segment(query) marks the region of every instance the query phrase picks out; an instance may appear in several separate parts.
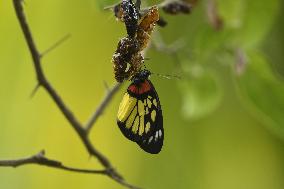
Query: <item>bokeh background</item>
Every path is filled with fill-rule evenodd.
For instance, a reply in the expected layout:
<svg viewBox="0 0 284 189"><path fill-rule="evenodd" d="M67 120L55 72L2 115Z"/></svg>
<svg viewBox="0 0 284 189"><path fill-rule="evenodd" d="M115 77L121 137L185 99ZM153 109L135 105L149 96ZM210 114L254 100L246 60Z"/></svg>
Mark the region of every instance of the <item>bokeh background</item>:
<svg viewBox="0 0 284 189"><path fill-rule="evenodd" d="M158 28L159 32L154 39L158 43L172 44L180 40L183 45L174 56L155 48L150 48L147 54L147 66L153 73L180 75L181 79L166 79L153 75L151 79L155 86L161 100L164 117L165 141L163 151L158 155L146 154L122 135L116 124L116 111L127 84L122 87L92 130L91 138L96 147L105 154L130 183L146 188L215 189L284 189L284 63L284 32L283 13L284 3L280 0L236 0L232 1L217 0L216 14L223 23L223 27L216 29L216 25L208 17L208 4L210 0L199 0L190 15L173 16L163 15L168 22L168 27ZM113 85L114 81L111 58L119 39L125 35L124 25L115 20L111 12L102 11L102 7L115 2L107 0L53 0L43 1L25 0L26 14L38 47L42 51L48 48L64 35L70 33L72 38L44 57L43 62L46 75L79 119L84 122L95 109L105 94L104 82ZM41 88L32 100L29 95L36 84L36 80L30 56L12 6L12 0L0 0L0 159L27 157L45 148L48 157L59 160L70 166L90 168L100 168L99 162L88 155L79 139L48 95ZM72 173L33 165L16 168L0 168L0 189L54 189L67 188L71 189L116 188L124 188L105 176ZM147 1L148 5L160 3L155 1Z"/></svg>

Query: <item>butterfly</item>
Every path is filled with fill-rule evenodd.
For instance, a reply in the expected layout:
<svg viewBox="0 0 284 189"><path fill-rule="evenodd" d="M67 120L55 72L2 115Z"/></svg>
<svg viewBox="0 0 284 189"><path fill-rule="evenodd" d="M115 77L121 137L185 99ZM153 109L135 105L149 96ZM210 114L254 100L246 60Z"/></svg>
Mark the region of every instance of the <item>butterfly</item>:
<svg viewBox="0 0 284 189"><path fill-rule="evenodd" d="M160 152L162 148L164 139L163 120L162 111L158 95L152 83L149 79L150 74L151 75L150 71L146 70L141 70L131 79L131 83L126 91L120 104L117 116L117 123L121 131L125 137L134 142L135 142L145 151L152 154L156 154Z"/></svg>

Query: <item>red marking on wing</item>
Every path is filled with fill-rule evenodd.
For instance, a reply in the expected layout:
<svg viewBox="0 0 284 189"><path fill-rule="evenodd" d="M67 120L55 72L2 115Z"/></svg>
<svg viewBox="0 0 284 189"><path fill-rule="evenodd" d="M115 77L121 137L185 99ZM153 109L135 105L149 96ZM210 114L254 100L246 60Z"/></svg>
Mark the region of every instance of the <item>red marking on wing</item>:
<svg viewBox="0 0 284 189"><path fill-rule="evenodd" d="M137 85L133 84L128 87L128 90L135 94L140 95L151 90L151 86L147 80L144 81L144 82L139 85Z"/></svg>
<svg viewBox="0 0 284 189"><path fill-rule="evenodd" d="M133 84L131 84L128 88L128 90L135 94L138 94L139 89L137 88L139 87Z"/></svg>
<svg viewBox="0 0 284 189"><path fill-rule="evenodd" d="M151 86L147 80L144 81L146 82L141 83L140 90L139 89L139 94L142 94L151 90Z"/></svg>

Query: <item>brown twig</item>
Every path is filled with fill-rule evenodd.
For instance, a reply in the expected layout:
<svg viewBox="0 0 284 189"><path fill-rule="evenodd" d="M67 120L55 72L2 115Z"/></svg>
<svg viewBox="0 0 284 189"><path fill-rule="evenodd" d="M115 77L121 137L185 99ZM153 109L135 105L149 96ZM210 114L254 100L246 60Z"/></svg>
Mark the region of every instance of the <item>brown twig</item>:
<svg viewBox="0 0 284 189"><path fill-rule="evenodd" d="M0 167L11 167L16 168L22 166L34 164L35 165L39 165L62 170L79 173L90 174L98 174L105 175L110 177L114 180L122 185L127 187L131 189L140 189L127 183L123 180L119 178L112 175L111 172L106 169L102 170L86 169L76 168L68 166L65 166L62 162L48 158L45 155L45 154L44 150L43 150L39 152L39 153L29 157L25 158L9 160L0 160Z"/></svg>
<svg viewBox="0 0 284 189"><path fill-rule="evenodd" d="M13 0L15 11L22 30L27 44L32 57L33 62L37 78L38 86L43 87L53 100L60 110L63 115L69 122L72 127L76 132L80 138L83 143L89 154L97 158L102 165L104 166L105 170L96 172L103 174L103 173L122 185L133 189L137 187L131 185L125 182L118 172L112 166L107 157L106 157L98 151L90 141L88 137L89 131L92 126L96 121L98 117L104 110L119 87L119 84L115 85L113 89L110 90L105 99L94 114L94 115L90 120L88 126L84 128L82 124L78 120L64 102L57 92L49 82L46 77L42 68L41 64L41 60L42 54L40 54L33 39L30 29L25 16L22 4L22 0ZM22 165L30 163L47 165L48 166L62 169L76 171L77 173L79 169L69 168L64 166L59 162L52 160L47 159L43 155L39 157L40 161L38 161L38 156L34 156L25 159L12 161L1 161L2 165L3 163L9 166L18 165Z"/></svg>
<svg viewBox="0 0 284 189"><path fill-rule="evenodd" d="M80 126L80 124L73 114L69 109L64 103L53 87L50 84L46 78L42 69L41 64L41 58L40 53L39 53L35 44L30 30L25 17L22 5L22 0L13 0L16 13L23 32L33 60L34 66L36 73L38 83L41 87L45 88L57 105L66 118L77 132L79 134L83 136L85 132L84 131Z"/></svg>
<svg viewBox="0 0 284 189"><path fill-rule="evenodd" d="M121 83L117 83L110 89L108 89L107 93L102 101L99 106L92 115L89 120L86 124L85 129L86 127L87 132L91 132L90 131L94 124L96 122L99 117L103 112L106 107L107 106L114 95L119 89L121 85Z"/></svg>
<svg viewBox="0 0 284 189"><path fill-rule="evenodd" d="M12 167L16 168L24 165L31 164L36 164L40 165L54 168L68 171L75 172L83 173L98 174L108 174L106 170L95 170L83 169L75 168L63 165L60 161L55 160L47 158L45 155L45 151L43 150L38 153L30 157L18 159L10 160L0 160L0 166L5 167Z"/></svg>

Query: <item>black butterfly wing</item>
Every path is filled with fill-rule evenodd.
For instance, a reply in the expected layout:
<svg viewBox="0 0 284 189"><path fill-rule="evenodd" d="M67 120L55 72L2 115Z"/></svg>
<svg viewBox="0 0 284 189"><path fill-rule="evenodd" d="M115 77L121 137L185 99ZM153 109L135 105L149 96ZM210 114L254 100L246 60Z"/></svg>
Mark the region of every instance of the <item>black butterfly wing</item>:
<svg viewBox="0 0 284 189"><path fill-rule="evenodd" d="M122 132L128 139L133 141L137 143L143 150L149 153L156 154L160 152L163 145L164 136L162 111L159 99L157 94L152 84L149 80L146 80L150 86L150 90L144 93L140 94L135 94L128 90L125 94L119 108L117 124Z"/></svg>

